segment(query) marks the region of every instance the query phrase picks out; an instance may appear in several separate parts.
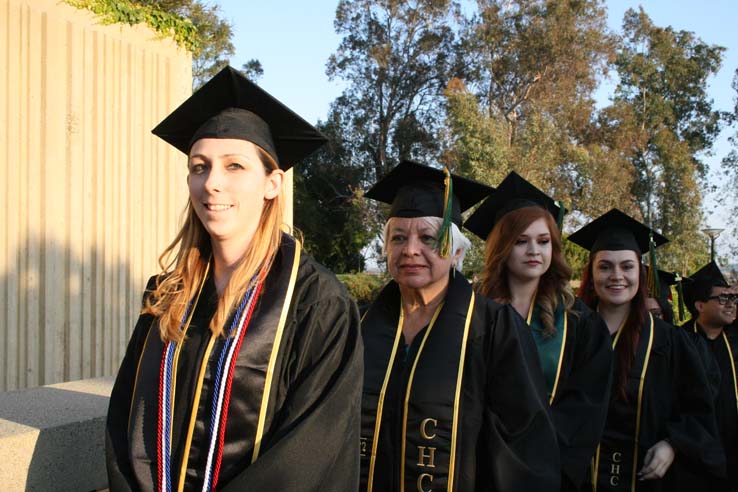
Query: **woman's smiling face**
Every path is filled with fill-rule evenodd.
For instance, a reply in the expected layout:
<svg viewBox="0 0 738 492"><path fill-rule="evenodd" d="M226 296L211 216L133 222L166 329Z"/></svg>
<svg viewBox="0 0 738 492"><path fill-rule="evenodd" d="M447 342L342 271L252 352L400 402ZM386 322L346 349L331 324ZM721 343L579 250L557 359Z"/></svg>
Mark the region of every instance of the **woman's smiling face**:
<svg viewBox="0 0 738 492"><path fill-rule="evenodd" d="M192 205L198 217L214 241L229 241L252 237L260 220L265 200L274 198L278 194L281 184L281 179L277 179L278 170L267 173L256 145L248 141L237 139L204 138L195 142L191 149L188 165L188 183Z"/></svg>
<svg viewBox="0 0 738 492"><path fill-rule="evenodd" d="M603 250L595 253L592 269L594 289L601 302L607 305L618 306L628 303L634 298L639 288L640 266L638 256L634 251L628 250L611 251Z"/></svg>

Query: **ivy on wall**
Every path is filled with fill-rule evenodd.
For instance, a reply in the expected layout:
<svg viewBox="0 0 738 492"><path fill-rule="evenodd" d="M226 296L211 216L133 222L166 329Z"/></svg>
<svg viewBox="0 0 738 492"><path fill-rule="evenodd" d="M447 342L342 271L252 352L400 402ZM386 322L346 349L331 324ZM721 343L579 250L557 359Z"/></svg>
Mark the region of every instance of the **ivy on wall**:
<svg viewBox="0 0 738 492"><path fill-rule="evenodd" d="M61 0L65 3L76 8L88 10L99 16L103 24L113 24L120 23L132 25L143 23L164 37L172 37L177 44L192 52L197 49L199 42L197 29L191 21L160 9L154 6L134 3L129 0Z"/></svg>

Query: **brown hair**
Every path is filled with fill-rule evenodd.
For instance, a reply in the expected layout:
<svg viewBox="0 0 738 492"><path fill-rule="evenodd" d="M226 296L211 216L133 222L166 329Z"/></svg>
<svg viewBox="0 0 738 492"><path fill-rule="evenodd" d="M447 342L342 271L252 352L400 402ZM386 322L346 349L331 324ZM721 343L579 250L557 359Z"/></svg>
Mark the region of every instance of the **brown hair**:
<svg viewBox="0 0 738 492"><path fill-rule="evenodd" d="M626 386L628 374L635 360L635 354L639 341L641 329L645 323L648 315L646 307L647 289L647 283L646 268L642 265L640 256L636 253L639 271L639 286L635 295L630 303L630 311L622 328L622 332L615 350L616 357L619 365L619 371L616 375L617 379L614 383L613 390L613 397L619 396L623 401L627 401ZM591 308L596 311L599 300L594 287L593 270L596 253L592 253L583 272L579 295L580 299Z"/></svg>
<svg viewBox="0 0 738 492"><path fill-rule="evenodd" d="M180 341L182 337L180 326L188 304L197 293L204 279L211 252L211 239L188 199L184 212L184 224L173 241L158 258L161 272L157 279L156 287L152 294L146 297L142 313L151 314L159 318L160 337L164 341ZM251 284L251 280L258 272L260 281L266 275L281 243L281 228L284 210L284 183L276 197L265 201L260 220L251 242L241 262L233 273L220 298L215 313L210 323L210 331L217 336L222 334L224 325L234 305L245 293ZM279 167L269 154L257 146L267 176Z"/></svg>
<svg viewBox="0 0 738 492"><path fill-rule="evenodd" d="M560 232L550 212L540 206L530 206L514 210L506 214L497 222L487 238L485 254L485 266L480 279L480 292L490 298L503 302L508 302L512 299L508 281L507 261L516 241L532 223L539 219L544 219L549 230L552 244L552 256L550 268L540 278L535 302L539 307L544 337L549 337L556 333L554 314L559 302L563 301L565 310L569 311L574 303L574 296L569 286L572 270L563 256Z"/></svg>

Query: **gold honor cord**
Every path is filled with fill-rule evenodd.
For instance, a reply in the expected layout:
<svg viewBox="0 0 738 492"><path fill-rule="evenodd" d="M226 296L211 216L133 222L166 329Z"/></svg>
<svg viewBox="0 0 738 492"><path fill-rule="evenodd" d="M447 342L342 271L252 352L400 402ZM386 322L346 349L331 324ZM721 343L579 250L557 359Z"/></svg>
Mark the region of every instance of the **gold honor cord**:
<svg viewBox="0 0 738 492"><path fill-rule="evenodd" d="M457 377L456 389L454 403L454 411L452 427L452 436L449 467L448 478L448 486L447 491L452 492L453 488L453 480L455 460L455 453L457 442L457 432L458 416L460 405L460 399L466 351L468 337L475 299L475 293L472 291L466 318L459 362Z"/></svg>
<svg viewBox="0 0 738 492"><path fill-rule="evenodd" d="M266 416L276 361L279 351L289 309L296 282L301 253L301 245L299 241L295 240L295 248L292 269L290 279L275 336L266 375L264 388L254 442L254 449L251 462L252 464L258 457L264 430Z"/></svg>
<svg viewBox="0 0 738 492"><path fill-rule="evenodd" d="M568 314L564 310L564 315L563 338L559 358L557 370L555 379L550 398L549 404L552 405L556 394L560 377L561 371L565 350L567 337L568 325Z"/></svg>
<svg viewBox="0 0 738 492"><path fill-rule="evenodd" d="M136 393L139 376L140 368L144 353L143 349L142 349L137 365L131 401L129 409L128 423L127 428L128 436L130 436L130 430L131 416L133 412L133 408L135 400L132 396L137 394ZM145 349L146 345L147 347L149 337L151 333L151 329L153 326L155 321L152 321L145 339L144 343L142 347Z"/></svg>
<svg viewBox="0 0 738 492"><path fill-rule="evenodd" d="M734 385L734 394L736 402L737 409L738 411L738 379L736 376L736 371L734 355L729 343L724 329L722 333L725 344L730 357L731 366Z"/></svg>
<svg viewBox="0 0 738 492"><path fill-rule="evenodd" d="M650 330L649 331L649 339L647 348L646 357L640 378L639 389L637 404L636 426L633 463L633 472L631 491L635 492L636 482L638 451L640 436L640 425L642 410L642 399L645 382L645 376L648 368L654 336L653 317L651 313L649 313Z"/></svg>
<svg viewBox="0 0 738 492"><path fill-rule="evenodd" d="M616 347L623 330L624 325L626 320L623 320L623 321L619 327L615 337L613 340L612 345L613 351Z"/></svg>
<svg viewBox="0 0 738 492"><path fill-rule="evenodd" d="M551 394L549 400L549 406L553 403L558 386L561 370L565 350L568 327L568 314L565 310L564 315L564 321L562 346L561 346L555 379ZM528 325L530 326L534 310L536 295L535 293L530 306L526 320Z"/></svg>
<svg viewBox="0 0 738 492"><path fill-rule="evenodd" d="M211 332L209 336L210 337L202 359L195 392L193 399L193 406L185 442L185 446L183 454L182 463L180 474L180 479L178 485L178 492L182 492L183 490L191 445L198 408L197 402L199 402L206 369L213 346L216 339Z"/></svg>
<svg viewBox="0 0 738 492"><path fill-rule="evenodd" d="M537 292L533 295L526 319L526 323L530 326L531 323L534 310L535 303L537 296Z"/></svg>
<svg viewBox="0 0 738 492"><path fill-rule="evenodd" d="M596 449L595 455L592 461L592 491L596 492L597 488L597 482L600 458L600 453L601 447L599 443ZM612 343L613 351L617 345L627 319L627 316L621 323L618 329L615 337ZM650 355L650 344L648 351ZM639 404L639 408L638 412L640 412L640 402Z"/></svg>
<svg viewBox="0 0 738 492"><path fill-rule="evenodd" d="M386 391L394 363L400 337L402 334L402 327L404 319L404 313L401 307L394 343L380 393L377 407L377 411L370 460L367 489L367 492L372 492L373 484L373 478L376 461L378 442L381 424L381 419Z"/></svg>
<svg viewBox="0 0 738 492"><path fill-rule="evenodd" d="M404 403L404 407L401 443L401 457L400 470L401 474L400 479L400 492L404 492L405 462L407 418L409 397L410 397L415 370L425 344L439 314L445 302L441 302L437 308L425 333L417 354L416 355L409 377Z"/></svg>
<svg viewBox="0 0 738 492"><path fill-rule="evenodd" d="M172 387L170 401L170 413L171 417L169 433L169 445L171 449L171 425L173 425L174 417L174 405L176 393L177 379L177 372L178 358L195 310L199 301L200 296L210 268L210 262L208 262L195 299L191 307L186 320L182 335L182 341L176 344L172 365L172 370L171 383Z"/></svg>

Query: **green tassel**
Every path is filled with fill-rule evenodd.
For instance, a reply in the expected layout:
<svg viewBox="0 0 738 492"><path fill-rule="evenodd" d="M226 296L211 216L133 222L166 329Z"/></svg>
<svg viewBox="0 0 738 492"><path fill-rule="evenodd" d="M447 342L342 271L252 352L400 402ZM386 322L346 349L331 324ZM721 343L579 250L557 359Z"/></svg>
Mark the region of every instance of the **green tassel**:
<svg viewBox="0 0 738 492"><path fill-rule="evenodd" d="M563 202L560 201L556 201L556 203L559 208L557 219L557 226L560 233L562 232L563 228L563 223L565 212L565 208Z"/></svg>
<svg viewBox="0 0 738 492"><path fill-rule="evenodd" d="M677 275L676 284L677 288L678 300L678 314L680 322L684 321L685 317L685 307L684 298L682 277L678 274Z"/></svg>
<svg viewBox="0 0 738 492"><path fill-rule="evenodd" d="M437 240L439 255L444 258L448 258L451 254L452 212L453 187L451 175L447 167L444 167L444 172L445 176L444 183L445 190L444 197L443 221L440 228Z"/></svg>
<svg viewBox="0 0 738 492"><path fill-rule="evenodd" d="M655 245L652 234L649 234L649 261L650 265L648 283L649 296L658 299L660 295L660 288L658 274L658 266L657 268Z"/></svg>

